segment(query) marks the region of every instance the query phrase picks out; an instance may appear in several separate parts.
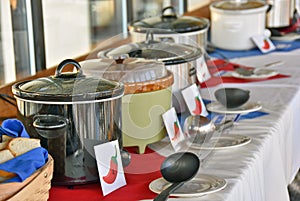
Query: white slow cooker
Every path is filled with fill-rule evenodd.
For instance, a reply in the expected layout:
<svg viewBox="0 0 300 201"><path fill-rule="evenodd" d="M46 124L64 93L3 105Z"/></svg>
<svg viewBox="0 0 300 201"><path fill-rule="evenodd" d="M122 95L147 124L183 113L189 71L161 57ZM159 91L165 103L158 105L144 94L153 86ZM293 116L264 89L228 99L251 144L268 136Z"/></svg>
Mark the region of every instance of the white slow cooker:
<svg viewBox="0 0 300 201"><path fill-rule="evenodd" d="M257 1L219 1L211 4L209 8L211 13L211 43L215 46L222 49L231 50L246 50L251 49L255 47L255 45L251 38L256 35L264 35L265 31L266 23L266 13L269 6L265 2Z"/></svg>

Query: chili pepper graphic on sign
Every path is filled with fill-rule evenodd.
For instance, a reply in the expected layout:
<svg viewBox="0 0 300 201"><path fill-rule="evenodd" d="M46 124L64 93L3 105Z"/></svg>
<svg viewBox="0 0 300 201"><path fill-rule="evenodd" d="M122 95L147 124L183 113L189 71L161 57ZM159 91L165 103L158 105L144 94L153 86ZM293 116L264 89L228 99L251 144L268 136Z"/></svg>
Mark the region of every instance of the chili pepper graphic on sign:
<svg viewBox="0 0 300 201"><path fill-rule="evenodd" d="M261 47L266 50L270 48L270 45L268 41L266 40L268 39L264 39L263 41L264 45Z"/></svg>
<svg viewBox="0 0 300 201"><path fill-rule="evenodd" d="M197 95L195 98L195 102L196 106L194 110L193 111L194 114L196 115L200 115L202 111L202 108L200 99Z"/></svg>
<svg viewBox="0 0 300 201"><path fill-rule="evenodd" d="M179 122L175 121L173 126L174 128L174 135L172 139L172 141L177 139L179 137L180 133L179 126L178 127L178 123Z"/></svg>
<svg viewBox="0 0 300 201"><path fill-rule="evenodd" d="M118 173L118 169L117 154L117 149L115 146L115 155L111 157L110 162L110 167L108 172L107 175L102 177L104 181L108 184L112 184L116 179Z"/></svg>

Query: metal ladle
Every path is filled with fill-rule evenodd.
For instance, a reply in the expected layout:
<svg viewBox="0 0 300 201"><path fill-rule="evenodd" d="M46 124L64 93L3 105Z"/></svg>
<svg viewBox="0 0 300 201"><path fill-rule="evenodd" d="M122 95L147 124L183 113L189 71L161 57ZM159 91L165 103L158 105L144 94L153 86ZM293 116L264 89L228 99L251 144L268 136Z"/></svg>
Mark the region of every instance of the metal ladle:
<svg viewBox="0 0 300 201"><path fill-rule="evenodd" d="M255 74L256 75L261 75L268 74L274 71L275 70L267 69L265 68L281 64L284 62L280 61L276 61L274 62L268 63L261 66L262 67L257 67L253 69L249 69L242 66L234 66L236 72L244 76L250 76Z"/></svg>
<svg viewBox="0 0 300 201"><path fill-rule="evenodd" d="M195 137L192 143L202 144L205 140L208 141L213 135L215 131L222 131L222 130L230 127L233 126L234 122L232 120L228 120L223 123L216 125L210 120L206 117L198 115L190 115L185 119L184 124L183 131L188 134Z"/></svg>
<svg viewBox="0 0 300 201"><path fill-rule="evenodd" d="M181 186L187 181L191 179L195 176L198 171L200 167L200 161L198 157L198 156L193 153L189 152L177 152L167 157L163 162L160 169L163 178L172 184L155 197L154 201L163 201L167 199L169 195Z"/></svg>

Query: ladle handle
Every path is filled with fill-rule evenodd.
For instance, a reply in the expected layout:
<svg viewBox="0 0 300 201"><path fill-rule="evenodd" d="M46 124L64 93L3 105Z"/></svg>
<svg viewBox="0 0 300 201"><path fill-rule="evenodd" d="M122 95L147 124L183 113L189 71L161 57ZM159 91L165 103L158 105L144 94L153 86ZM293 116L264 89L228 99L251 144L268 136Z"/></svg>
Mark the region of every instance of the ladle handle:
<svg viewBox="0 0 300 201"><path fill-rule="evenodd" d="M177 182L179 183L174 183L164 190L154 198L154 201L163 201L167 200L167 199L171 193L177 189L181 186L182 186L184 182Z"/></svg>

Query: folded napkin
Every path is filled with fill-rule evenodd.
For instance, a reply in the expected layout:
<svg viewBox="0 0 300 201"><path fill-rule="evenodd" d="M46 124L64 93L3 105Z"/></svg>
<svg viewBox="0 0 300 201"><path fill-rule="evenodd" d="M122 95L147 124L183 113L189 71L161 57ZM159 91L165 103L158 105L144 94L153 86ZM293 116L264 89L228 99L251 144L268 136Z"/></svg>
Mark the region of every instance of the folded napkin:
<svg viewBox="0 0 300 201"><path fill-rule="evenodd" d="M18 176L5 181L6 182L22 182L31 175L38 169L46 163L48 159L48 151L42 147L38 147L29 151L10 160L0 164L0 169L5 171L14 173ZM13 137L22 137L29 138L29 135L26 130L22 122L16 119L7 119L2 122L2 127L0 127L0 135L4 134Z"/></svg>
<svg viewBox="0 0 300 201"><path fill-rule="evenodd" d="M5 181L6 182L21 182L33 174L36 170L40 168L47 162L48 158L48 154L47 150L41 147L38 147L27 152L10 160L0 164L0 170L3 170L9 172L15 173L17 176Z"/></svg>
<svg viewBox="0 0 300 201"><path fill-rule="evenodd" d="M243 79L232 77L224 77L215 75L217 74L224 71L234 71L236 67L241 65L237 64L225 61L225 60L218 59L216 60L208 61L207 64L209 71L212 76L211 78L204 82L199 84L201 88L204 88L216 86L223 83L243 83L256 82L268 80L283 78L290 77L289 75L278 74L274 76L263 79ZM245 68L252 69L254 68L243 66L241 67Z"/></svg>
<svg viewBox="0 0 300 201"><path fill-rule="evenodd" d="M2 127L0 127L0 131L3 133L11 137L25 137L29 138L29 135L26 130L24 126L21 121L20 121L16 119L7 119L2 122ZM1 132L0 133L1 136Z"/></svg>

